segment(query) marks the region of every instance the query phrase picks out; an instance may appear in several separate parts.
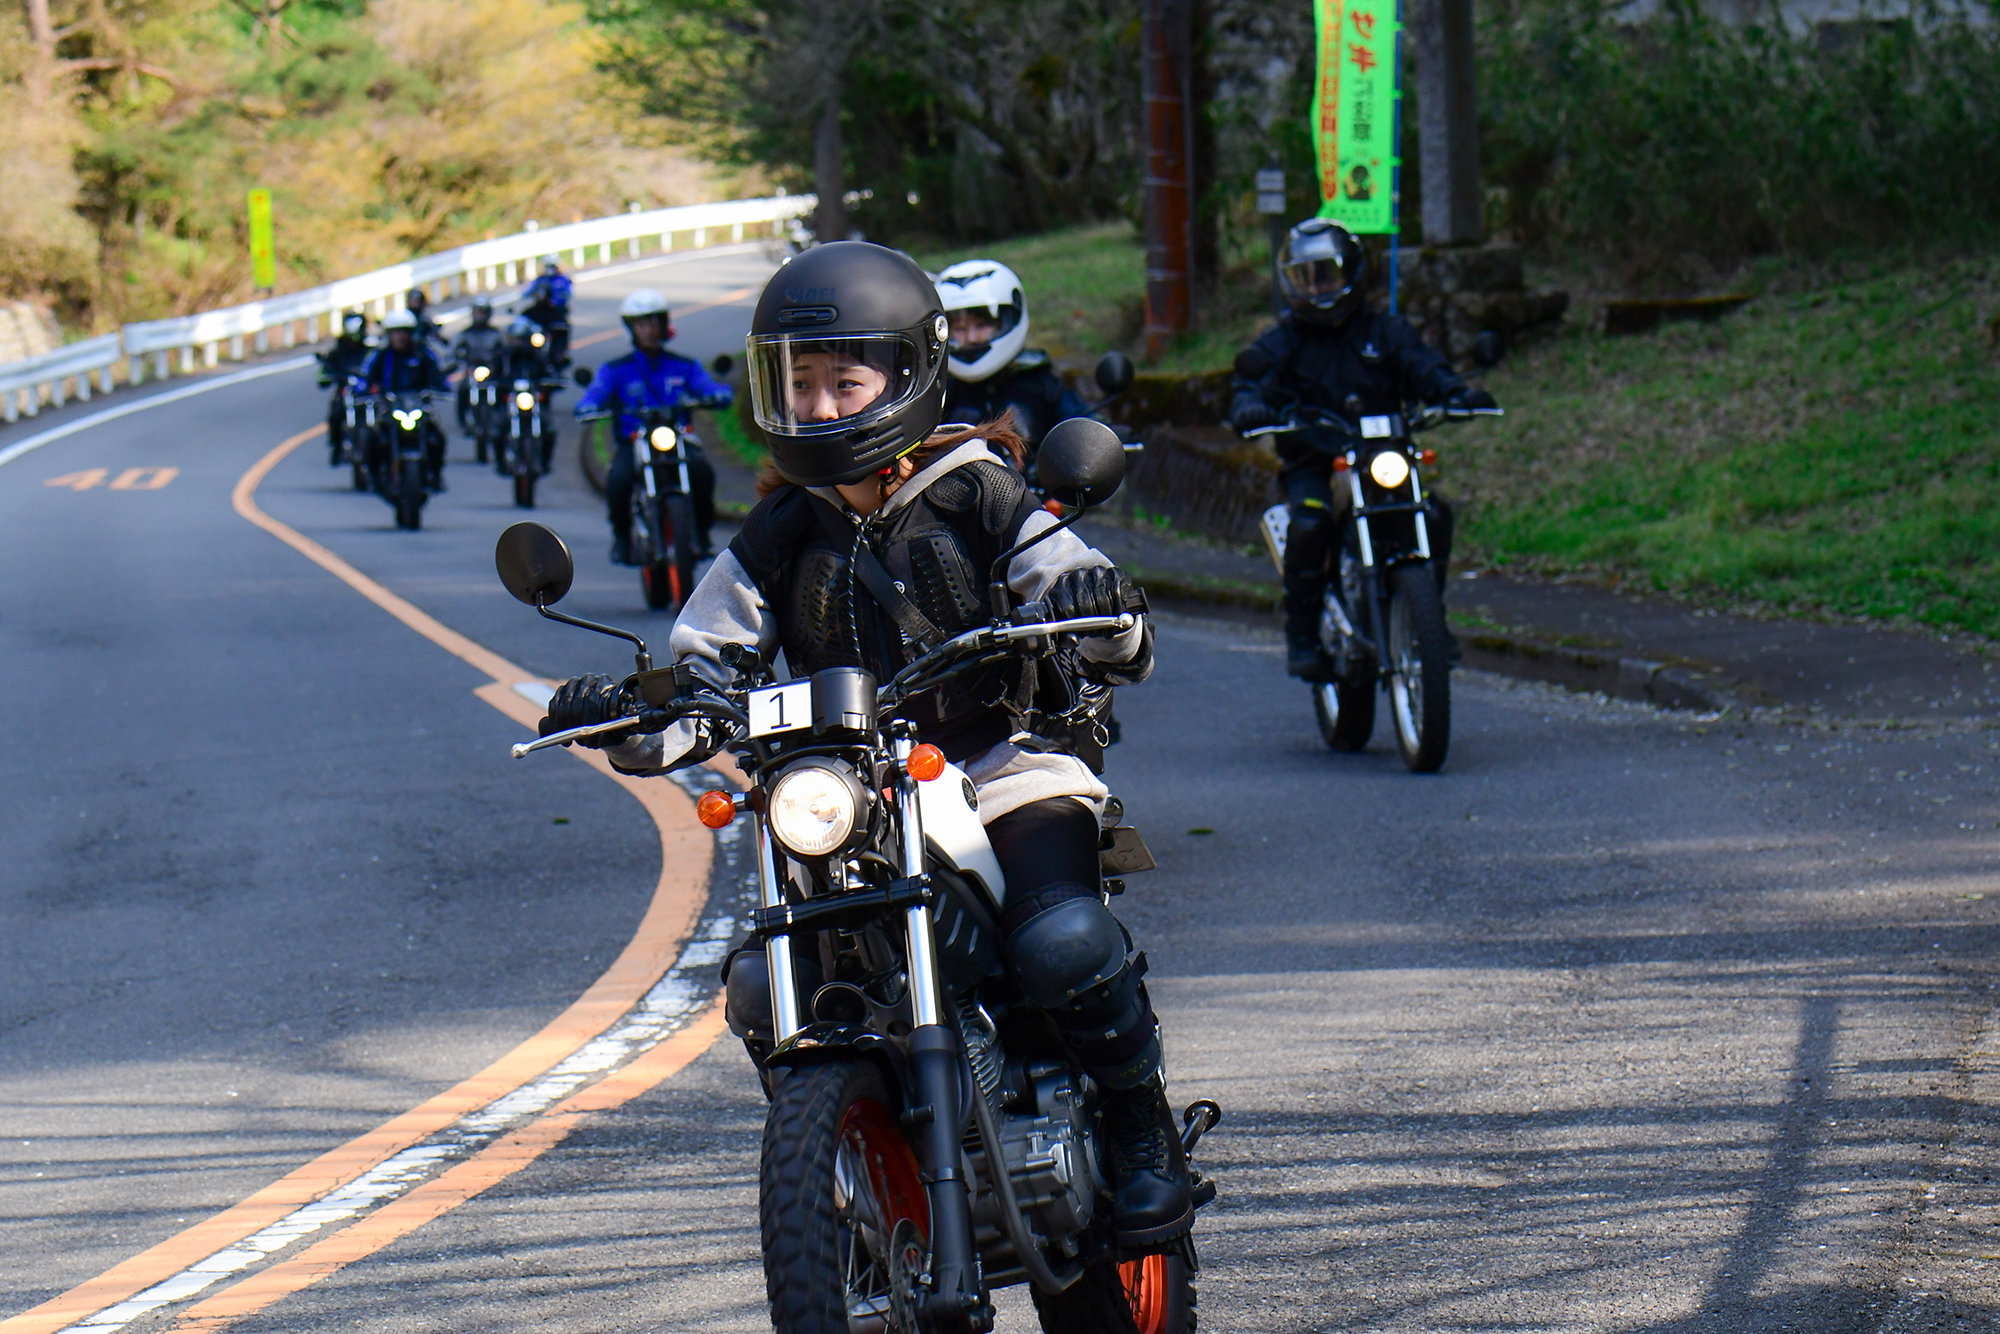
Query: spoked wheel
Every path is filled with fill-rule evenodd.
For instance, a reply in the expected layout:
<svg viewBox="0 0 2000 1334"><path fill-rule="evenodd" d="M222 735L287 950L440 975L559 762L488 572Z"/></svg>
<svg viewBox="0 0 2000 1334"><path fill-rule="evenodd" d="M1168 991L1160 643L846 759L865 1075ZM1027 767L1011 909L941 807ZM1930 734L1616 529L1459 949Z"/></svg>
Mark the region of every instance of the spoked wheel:
<svg viewBox="0 0 2000 1334"><path fill-rule="evenodd" d="M1406 564L1393 571L1388 633L1391 671L1389 689L1399 748L1407 767L1414 772L1434 772L1443 764L1449 744L1450 714L1448 639L1445 618L1435 576L1428 564Z"/></svg>
<svg viewBox="0 0 2000 1334"><path fill-rule="evenodd" d="M880 1070L870 1062L806 1066L783 1079L767 1116L760 1172L760 1217L768 1297L775 1334L824 1334L839 1330L877 1334L915 1334L909 1299L912 1276L927 1268L928 1209L916 1162L893 1109L897 1102Z"/></svg>
<svg viewBox="0 0 2000 1334"><path fill-rule="evenodd" d="M1372 735L1376 714L1376 696L1372 682L1356 685L1333 682L1314 682L1311 688L1315 715L1323 740L1333 751L1346 753L1363 751Z"/></svg>
<svg viewBox="0 0 2000 1334"><path fill-rule="evenodd" d="M1183 1254L1169 1252L1149 1255L1117 1264L1106 1262L1091 1266L1070 1287L1051 1297L1035 1292L1034 1301L1044 1334L1193 1334L1197 1326L1196 1288L1192 1269Z"/></svg>

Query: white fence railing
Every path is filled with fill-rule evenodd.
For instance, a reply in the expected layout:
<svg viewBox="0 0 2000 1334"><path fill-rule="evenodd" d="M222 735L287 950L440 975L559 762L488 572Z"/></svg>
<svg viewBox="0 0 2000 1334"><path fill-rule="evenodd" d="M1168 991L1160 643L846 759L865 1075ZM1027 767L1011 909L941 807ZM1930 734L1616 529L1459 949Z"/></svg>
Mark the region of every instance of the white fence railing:
<svg viewBox="0 0 2000 1334"><path fill-rule="evenodd" d="M687 249L745 239L745 227L770 227L812 212L814 196L796 195L640 211L534 230L474 243L307 290L214 311L127 325L119 332L73 344L37 358L0 365L0 413L8 423L38 412L45 397L56 407L65 403L65 384L73 381L77 397L88 399L94 374L106 392L121 361L129 383L143 383L150 363L154 377L167 377L176 363L183 372L216 365L226 343L231 359L268 350L274 332L284 347L320 340L322 319L330 330L343 312L360 309L375 318L402 305L411 288L426 287L435 299L515 285L531 276L537 259L553 254L575 268L612 261L621 243L628 258L640 257L648 240L671 252L684 235Z"/></svg>

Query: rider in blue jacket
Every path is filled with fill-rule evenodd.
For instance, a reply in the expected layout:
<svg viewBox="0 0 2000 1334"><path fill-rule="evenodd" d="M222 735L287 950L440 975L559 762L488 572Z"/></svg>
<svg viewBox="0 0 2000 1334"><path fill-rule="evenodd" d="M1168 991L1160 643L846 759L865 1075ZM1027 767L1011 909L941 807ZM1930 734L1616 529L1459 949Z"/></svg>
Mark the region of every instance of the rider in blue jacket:
<svg viewBox="0 0 2000 1334"><path fill-rule="evenodd" d="M547 332L552 363L559 367L568 365L569 313L573 284L571 279L562 273L559 262L551 255L543 260L540 273L523 293L523 299L528 303L523 313Z"/></svg>
<svg viewBox="0 0 2000 1334"><path fill-rule="evenodd" d="M448 392L451 387L445 373L428 346L419 339L420 321L408 310L390 312L382 322L386 344L371 354L360 372L370 393L379 395L412 392ZM444 436L434 417L427 414L424 424L428 473L433 489L443 490ZM380 449L379 436L373 447Z"/></svg>
<svg viewBox="0 0 2000 1334"><path fill-rule="evenodd" d="M611 558L616 563L631 563L631 497L638 475L631 440L645 425L635 410L681 406L728 407L734 402L731 390L711 377L699 362L664 351L664 345L674 334L665 297L649 288L630 293L619 310L634 344L633 352L602 365L574 410L580 418L615 414L616 447L607 474L606 497L614 537ZM698 547L706 553L714 517L715 471L696 448L689 448L687 458Z"/></svg>

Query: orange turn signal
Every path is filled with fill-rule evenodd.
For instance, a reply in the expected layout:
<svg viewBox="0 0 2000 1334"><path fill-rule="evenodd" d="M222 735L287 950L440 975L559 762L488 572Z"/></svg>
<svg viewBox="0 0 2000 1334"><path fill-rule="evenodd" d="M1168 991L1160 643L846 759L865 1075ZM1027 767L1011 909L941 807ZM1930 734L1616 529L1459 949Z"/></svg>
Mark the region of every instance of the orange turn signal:
<svg viewBox="0 0 2000 1334"><path fill-rule="evenodd" d="M918 781L928 781L938 778L944 771L946 763L942 750L933 745L927 743L919 745L913 749L906 763L907 772Z"/></svg>
<svg viewBox="0 0 2000 1334"><path fill-rule="evenodd" d="M1420 464L1427 467L1435 465L1437 458L1437 450L1428 448L1419 452L1418 459Z"/></svg>
<svg viewBox="0 0 2000 1334"><path fill-rule="evenodd" d="M1064 509L1060 501L1053 499L1046 499L1041 508L1058 518L1064 517Z"/></svg>
<svg viewBox="0 0 2000 1334"><path fill-rule="evenodd" d="M697 815L703 825L712 829L723 828L732 822L736 813L735 799L730 793L719 790L711 790L703 794L697 801Z"/></svg>
<svg viewBox="0 0 2000 1334"><path fill-rule="evenodd" d="M1332 461L1332 470L1335 472L1345 472L1350 470L1350 464L1347 458L1343 456L1335 456Z"/></svg>

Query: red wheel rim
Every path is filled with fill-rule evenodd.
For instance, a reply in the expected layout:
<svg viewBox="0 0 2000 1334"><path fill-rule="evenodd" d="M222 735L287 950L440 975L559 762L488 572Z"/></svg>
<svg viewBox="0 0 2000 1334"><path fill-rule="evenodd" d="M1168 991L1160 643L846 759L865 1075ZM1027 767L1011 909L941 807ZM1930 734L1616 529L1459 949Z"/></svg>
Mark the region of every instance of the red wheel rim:
<svg viewBox="0 0 2000 1334"><path fill-rule="evenodd" d="M889 1228L905 1217L913 1221L926 1237L929 1231L928 1204L914 1155L893 1114L879 1102L864 1098L850 1105L841 1125L841 1138L860 1159Z"/></svg>
<svg viewBox="0 0 2000 1334"><path fill-rule="evenodd" d="M1136 1328L1142 1334L1164 1334L1167 1326L1170 1275L1167 1255L1153 1254L1120 1264L1120 1278Z"/></svg>

